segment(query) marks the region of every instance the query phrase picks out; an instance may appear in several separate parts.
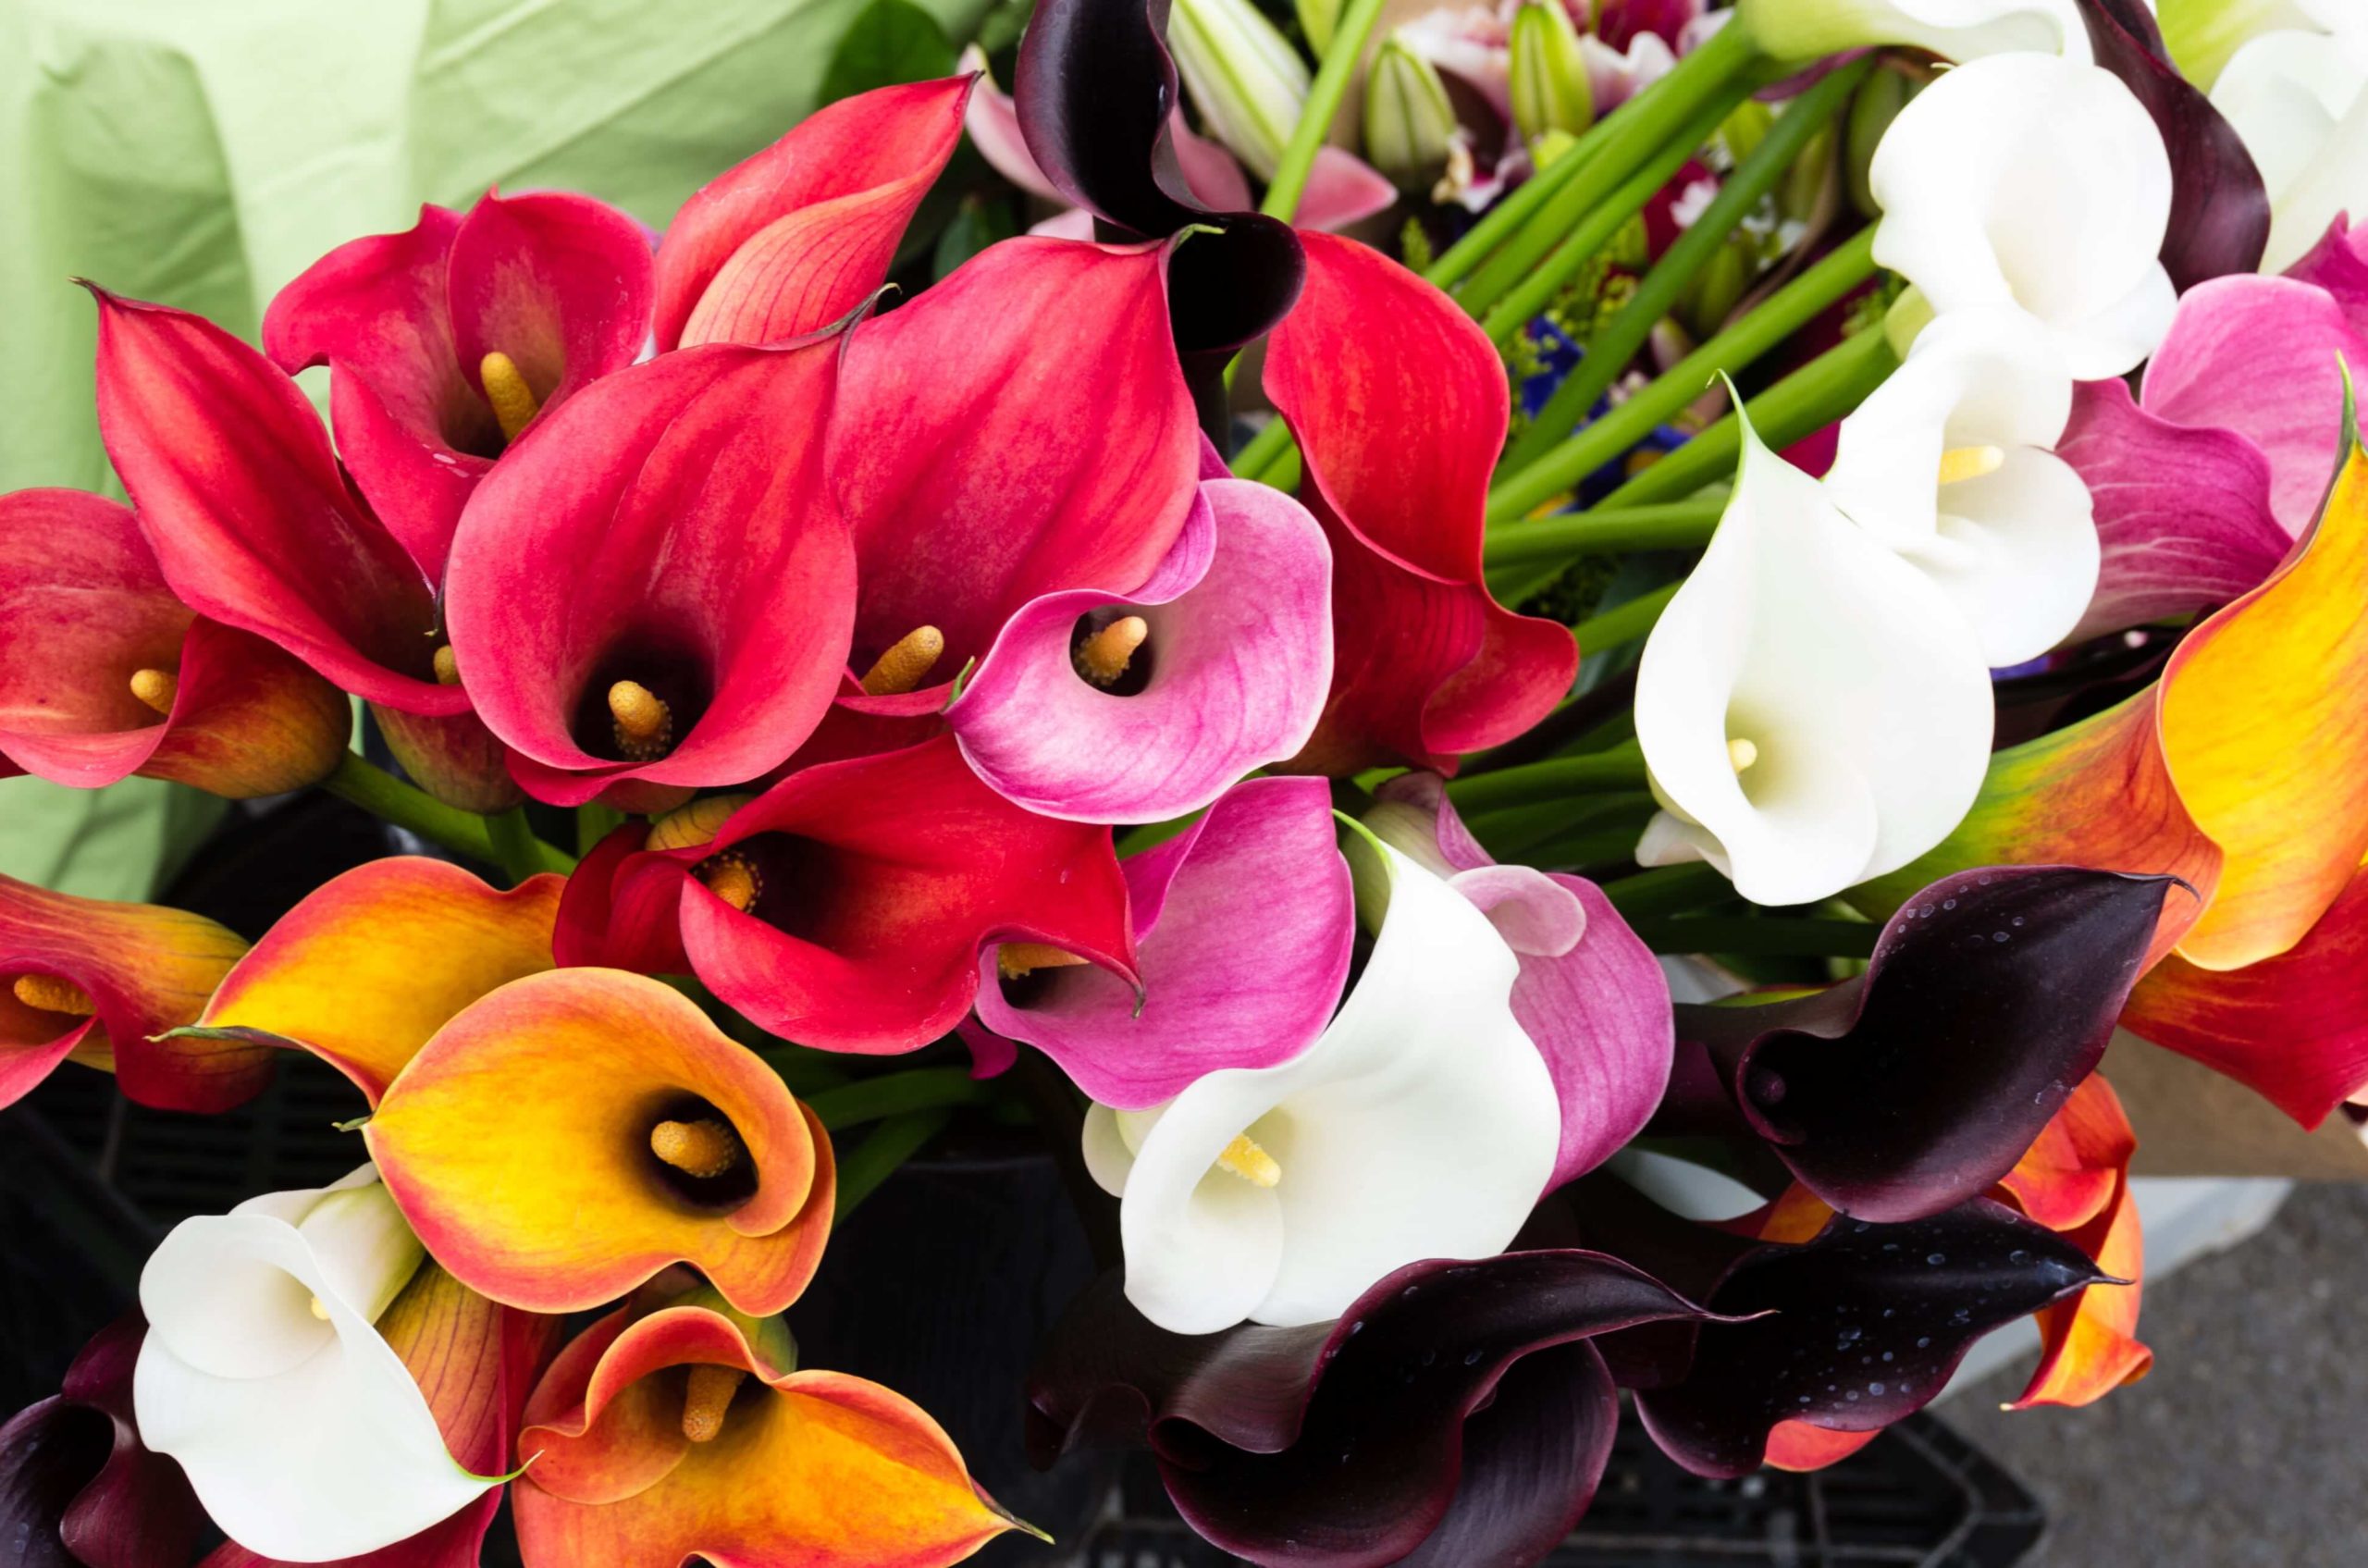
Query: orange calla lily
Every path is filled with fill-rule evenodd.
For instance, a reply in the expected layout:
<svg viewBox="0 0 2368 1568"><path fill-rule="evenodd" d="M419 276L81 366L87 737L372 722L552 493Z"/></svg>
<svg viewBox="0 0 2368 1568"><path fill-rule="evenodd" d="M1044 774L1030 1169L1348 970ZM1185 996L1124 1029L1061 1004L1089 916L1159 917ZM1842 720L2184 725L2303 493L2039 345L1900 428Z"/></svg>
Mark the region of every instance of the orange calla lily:
<svg viewBox="0 0 2368 1568"><path fill-rule="evenodd" d="M502 983L552 968L552 932L563 879L545 873L503 893L459 867L422 857L376 859L330 880L296 905L224 979L191 1035L253 1045L306 1048L346 1073L374 1104L421 1046L455 1014Z"/></svg>
<svg viewBox="0 0 2368 1568"><path fill-rule="evenodd" d="M201 916L160 907L80 898L0 876L0 1107L19 1100L68 1057L115 1073L125 1094L144 1105L199 1113L218 1113L253 1096L269 1078L269 1051L238 1041L158 1039L194 1019L247 945L234 932Z"/></svg>
<svg viewBox="0 0 2368 1568"><path fill-rule="evenodd" d="M517 979L462 1009L415 1054L383 1093L364 1136L388 1189L431 1254L471 1288L510 1305L551 1314L589 1309L619 1297L677 1261L697 1266L735 1308L760 1315L781 1311L804 1290L824 1248L835 1195L834 1167L825 1130L757 1056L724 1036L697 1007L665 984L621 970L572 968Z"/></svg>
<svg viewBox="0 0 2368 1568"><path fill-rule="evenodd" d="M522 1554L531 1568L598 1562L625 1568L672 1568L697 1554L722 1568L940 1568L968 1556L993 1536L1018 1525L973 1484L951 1440L926 1414L893 1391L857 1377L824 1371L787 1371L759 1353L729 1318L697 1306L674 1306L637 1318L624 1308L594 1325L562 1352L530 1400L519 1447L528 1468L512 1493Z"/></svg>
<svg viewBox="0 0 2368 1568"><path fill-rule="evenodd" d="M2125 1019L2133 1031L2230 1073L2312 1127L2368 1078L2368 1036L2357 1006L2363 898L2356 889L2368 842L2368 463L2355 432L2320 515L2276 574L2190 631L2153 685L2109 710L1995 756L1977 803L1955 833L1924 858L1853 894L1869 913L1893 909L1930 879L1978 865L2066 862L2133 872L2169 871L2190 883L2202 901L2169 900L2151 957L2161 965L2135 992Z"/></svg>

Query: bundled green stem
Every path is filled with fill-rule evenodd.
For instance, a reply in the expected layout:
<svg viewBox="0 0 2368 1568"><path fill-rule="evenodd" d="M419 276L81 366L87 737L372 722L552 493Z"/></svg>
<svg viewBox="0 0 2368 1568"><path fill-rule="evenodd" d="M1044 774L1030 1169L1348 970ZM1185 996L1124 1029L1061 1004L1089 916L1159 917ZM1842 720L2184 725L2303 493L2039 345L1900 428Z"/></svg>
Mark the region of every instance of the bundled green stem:
<svg viewBox="0 0 2368 1568"><path fill-rule="evenodd" d="M860 1080L808 1095L807 1104L830 1130L836 1131L859 1123L898 1117L920 1110L942 1109L986 1102L992 1095L991 1086L972 1078L966 1068L946 1067L912 1069Z"/></svg>
<svg viewBox="0 0 2368 1568"><path fill-rule="evenodd" d="M1362 63L1365 44L1383 9L1383 0L1351 0L1330 41L1289 141L1285 147L1260 211L1289 223L1294 218L1315 159L1327 136L1347 89Z"/></svg>
<svg viewBox="0 0 2368 1568"><path fill-rule="evenodd" d="M1632 741L1599 752L1548 759L1451 781L1447 789L1459 813L1474 815L1540 801L1555 800L1590 789L1636 790L1646 784L1646 765L1640 749Z"/></svg>
<svg viewBox="0 0 2368 1568"><path fill-rule="evenodd" d="M533 836L529 829L520 837L523 815L515 822L504 821L502 842L497 844L493 823L486 817L450 807L374 765L350 751L320 786L329 793L430 842L488 865L511 866L512 855L517 858L516 874L546 870L564 873L574 869L574 858Z"/></svg>

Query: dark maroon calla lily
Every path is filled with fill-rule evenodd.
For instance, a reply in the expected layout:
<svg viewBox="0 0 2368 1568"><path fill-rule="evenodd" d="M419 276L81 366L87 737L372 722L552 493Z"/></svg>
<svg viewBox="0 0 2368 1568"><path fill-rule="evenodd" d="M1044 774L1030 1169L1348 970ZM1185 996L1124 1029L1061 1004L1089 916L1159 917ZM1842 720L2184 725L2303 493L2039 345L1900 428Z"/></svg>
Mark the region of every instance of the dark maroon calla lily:
<svg viewBox="0 0 2368 1568"><path fill-rule="evenodd" d="M914 211L958 142L973 78L959 77L877 89L824 106L773 144L703 186L678 212L657 253L656 341L661 351L714 341L776 342L819 330L859 307L882 283Z"/></svg>
<svg viewBox="0 0 2368 1568"><path fill-rule="evenodd" d="M2116 75L2149 111L2163 137L2174 174L2173 205L2160 257L2179 292L2216 276L2254 271L2261 263L2270 230L2270 202L2263 180L2239 136L2201 89L2187 80L2172 61L2148 0L2078 0L2099 65Z"/></svg>
<svg viewBox="0 0 2368 1568"><path fill-rule="evenodd" d="M1655 1441L1677 1463L1703 1476L1737 1477L1760 1467L1772 1429L1794 1420L1834 1432L1876 1431L1923 1407L1940 1393L1975 1340L2106 1278L2073 1242L1993 1202L1979 1199L1912 1223L1884 1226L1837 1216L1805 1245L1761 1244L1742 1254L1703 1299L1717 1318L1694 1327L1692 1352L1683 1373L1649 1377L1634 1395L1638 1413Z"/></svg>
<svg viewBox="0 0 2368 1568"><path fill-rule="evenodd" d="M1481 568L1486 489L1511 416L1503 367L1485 333L1447 295L1377 252L1350 241L1306 234L1307 289L1270 340L1264 386L1297 438L1307 466L1301 497L1323 525L1334 555L1335 669L1326 710L1293 769L1338 774L1400 762L1452 775L1461 754L1502 743L1528 729L1569 692L1579 654L1568 627L1508 611L1490 595Z"/></svg>
<svg viewBox="0 0 2368 1568"><path fill-rule="evenodd" d="M1679 1068L1658 1127L1709 1127L1734 1117L1818 1196L1846 1215L1884 1221L1916 1221L1980 1195L2007 1174L2103 1055L2116 1018L2143 965L2164 901L2177 881L2060 867L2015 867L1964 872L1929 886L1892 917L1863 975L1810 996L1758 1006L1678 1007Z"/></svg>
<svg viewBox="0 0 2368 1568"><path fill-rule="evenodd" d="M179 1465L142 1446L133 1413L132 1377L146 1325L135 1311L101 1332L75 1357L59 1395L33 1404L0 1426L0 1536L16 1568L188 1568L204 1518Z"/></svg>
<svg viewBox="0 0 2368 1568"><path fill-rule="evenodd" d="M265 315L262 340L272 359L290 373L324 363L331 367L331 414L338 449L358 488L431 582L440 582L451 537L465 501L505 448L543 413L595 379L632 364L648 336L652 291L650 238L632 217L587 196L548 191L507 198L489 192L464 215L429 205L410 231L355 240L332 251L278 293Z"/></svg>
<svg viewBox="0 0 2368 1568"><path fill-rule="evenodd" d="M965 663L986 655L1012 615L1041 595L1085 586L1123 595L1145 582L1167 557L1196 499L1199 455L1191 405L1166 330L1166 246L1116 247L1027 237L992 246L912 303L854 327L847 344L831 435L833 486L857 539L857 591L852 664L859 672L920 627L936 627L944 641L933 665L888 706L938 710Z"/></svg>
<svg viewBox="0 0 2368 1568"><path fill-rule="evenodd" d="M1584 1252L1534 1252L1474 1262L1418 1262L1378 1281L1336 1322L1289 1329L1247 1326L1207 1336L1180 1336L1154 1327L1126 1303L1117 1276L1105 1276L1069 1311L1030 1381L1029 1444L1040 1465L1080 1441L1148 1444L1172 1498L1190 1525L1222 1549L1262 1563L1304 1568L1363 1568L1403 1562L1437 1565L1533 1562L1566 1534L1590 1500L1608 1455L1619 1409L1611 1380L1592 1337L1649 1322L1699 1319L1698 1309L1647 1276L1610 1257Z"/></svg>
<svg viewBox="0 0 2368 1568"><path fill-rule="evenodd" d="M130 510L97 496L67 489L30 489L0 497L0 774L22 771L70 787L98 787L135 773L179 781L224 796L249 797L304 787L329 773L346 749L352 716L340 692L263 638L198 617L171 594Z"/></svg>
<svg viewBox="0 0 2368 1568"><path fill-rule="evenodd" d="M424 567L349 485L317 415L295 382L254 350L202 317L92 290L100 313L95 386L101 435L166 585L200 615L267 639L378 710L390 747L426 789L465 809L490 810L517 799L506 776L455 771L455 759L487 756L491 743L475 724L467 692L437 677L442 627L434 588Z"/></svg>
<svg viewBox="0 0 2368 1568"><path fill-rule="evenodd" d="M856 586L852 543L824 484L823 441L841 352L837 334L823 334L771 349L720 344L677 352L603 380L556 413L479 488L455 537L446 598L454 657L487 725L512 749L512 773L536 798L574 806L601 796L628 809L663 809L701 786L743 784L784 761L828 709L845 661Z"/></svg>
<svg viewBox="0 0 2368 1568"><path fill-rule="evenodd" d="M622 827L576 870L564 893L553 948L561 963L677 969L676 952L719 997L771 1032L816 1047L872 1055L912 1050L950 1031L969 1008L979 982L979 953L993 943L1022 942L1057 946L1133 980L1136 969L1126 888L1107 829L1039 817L1004 800L972 773L950 735L903 750L803 768L731 813L708 840L647 850L647 827Z"/></svg>

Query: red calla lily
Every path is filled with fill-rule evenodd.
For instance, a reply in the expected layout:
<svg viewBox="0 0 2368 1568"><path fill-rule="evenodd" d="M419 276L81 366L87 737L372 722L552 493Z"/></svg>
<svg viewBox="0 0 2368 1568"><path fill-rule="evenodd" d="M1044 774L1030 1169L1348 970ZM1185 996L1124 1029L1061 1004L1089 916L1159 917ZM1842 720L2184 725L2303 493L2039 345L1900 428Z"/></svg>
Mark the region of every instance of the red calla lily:
<svg viewBox="0 0 2368 1568"><path fill-rule="evenodd" d="M1335 668L1330 698L1314 736L1292 765L1302 771L1340 774L1397 762L1452 774L1458 755L1509 740L1543 717L1570 689L1578 652L1567 627L1505 610L1489 593L1482 574L1484 512L1491 469L1509 424L1509 397L1501 364L1483 331L1443 293L1375 251L1333 236L1301 233L1308 279L1297 305L1271 337L1264 386L1293 430L1307 463L1301 497L1324 525L1334 553Z"/></svg>
<svg viewBox="0 0 2368 1568"><path fill-rule="evenodd" d="M972 1005L982 948L1005 941L1052 945L1135 979L1127 892L1107 829L1042 818L1005 801L971 772L950 735L899 751L804 768L734 811L709 841L661 849L641 849L647 828L620 828L569 880L553 945L561 962L673 969L676 951L720 998L773 1033L821 1048L879 1055L911 1050L950 1031Z"/></svg>
<svg viewBox="0 0 2368 1568"><path fill-rule="evenodd" d="M288 373L324 364L331 367L331 414L339 453L363 495L431 582L438 582L462 506L500 452L543 413L595 379L632 364L648 334L652 265L648 234L630 216L587 196L551 192L507 198L489 192L464 215L430 205L410 231L355 240L332 251L281 290L265 314L262 339L270 356Z"/></svg>

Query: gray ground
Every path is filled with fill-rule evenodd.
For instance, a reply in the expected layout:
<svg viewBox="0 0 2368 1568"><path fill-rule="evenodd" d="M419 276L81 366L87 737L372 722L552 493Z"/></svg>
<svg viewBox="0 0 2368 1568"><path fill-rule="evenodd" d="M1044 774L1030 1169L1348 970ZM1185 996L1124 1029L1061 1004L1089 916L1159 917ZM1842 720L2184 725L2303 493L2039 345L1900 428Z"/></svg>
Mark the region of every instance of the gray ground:
<svg viewBox="0 0 2368 1568"><path fill-rule="evenodd" d="M2140 1333L2157 1353L2152 1376L2087 1410L2002 1414L1996 1406L2020 1389L2021 1371L1991 1379L1946 1405L1944 1417L2046 1500L2055 1525L2029 1568L2360 1568L2368 1563L2368 1185L2300 1186L2266 1231L2240 1247L2191 1264L2146 1298Z"/></svg>

